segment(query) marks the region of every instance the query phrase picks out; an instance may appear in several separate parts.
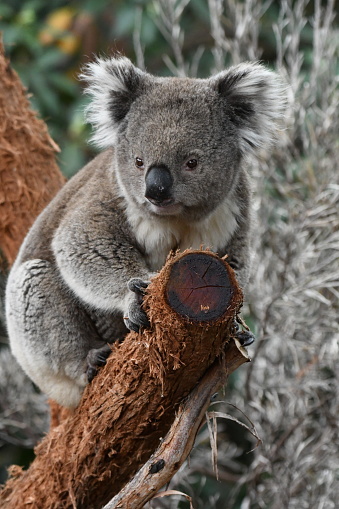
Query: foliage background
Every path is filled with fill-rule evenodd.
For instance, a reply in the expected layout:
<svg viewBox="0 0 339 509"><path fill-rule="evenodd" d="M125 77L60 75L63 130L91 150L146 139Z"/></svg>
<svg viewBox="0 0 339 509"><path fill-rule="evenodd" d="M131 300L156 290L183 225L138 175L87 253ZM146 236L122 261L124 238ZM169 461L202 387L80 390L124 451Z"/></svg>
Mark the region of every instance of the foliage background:
<svg viewBox="0 0 339 509"><path fill-rule="evenodd" d="M51 134L60 147L59 165L68 178L96 153L88 143L90 128L83 123L83 110L87 100L76 77L82 65L97 53L105 54L120 51L150 72L162 75L187 75L204 77L238 61L260 59L283 74L290 86L287 130L281 132L278 146L269 153L262 153L259 162L252 161L255 207L258 217L253 246L255 255L252 281L248 290L245 315L259 339L251 350L252 364L239 369L231 379L226 395L219 394L217 408L246 421L235 405L253 421L264 443L256 448L252 435L234 421L222 419L217 425L219 482L212 471L208 429L203 428L190 461L173 479L171 486L192 495L195 508L336 508L339 498L338 297L339 262L338 81L339 34L335 18L337 4L333 1L284 0L280 1L235 0L118 0L114 1L8 0L0 4L0 25L8 57L31 94L32 105L47 123ZM0 451L1 481L5 479L5 466L12 463L27 464L32 456L32 447L47 425L46 402L16 367L7 349L2 348L0 363ZM187 508L189 502L176 497L152 501L151 508ZM2 341L7 342L2 329Z"/></svg>
<svg viewBox="0 0 339 509"><path fill-rule="evenodd" d="M136 61L134 38L136 25L142 10L141 32L140 37L147 71L161 75L172 75L163 59L174 58L171 46L159 27L158 11L160 3L149 0L98 0L76 1L52 0L48 2L41 0L8 0L0 3L0 27L7 53L13 66L32 95L31 100L33 106L47 123L53 138L61 148L59 163L66 176L72 176L93 154L93 147L89 147L87 143L89 128L84 125L82 113L87 100L83 95L77 78L81 65L97 53L106 54L119 51ZM180 18L180 24L184 38L182 50L183 59L188 63L193 61L197 48L206 48L198 66L198 76L203 77L209 75L214 63L208 4L206 0L189 1ZM265 62L274 62L276 57L273 23L277 21L279 10L279 2L272 2L260 20L259 44L262 52L261 57ZM312 58L312 27L308 22L301 34L301 44L304 56L304 68ZM231 19L225 18L225 30L230 37L235 28ZM225 65L232 64L232 54L225 55ZM311 2L305 9L311 16L312 8Z"/></svg>

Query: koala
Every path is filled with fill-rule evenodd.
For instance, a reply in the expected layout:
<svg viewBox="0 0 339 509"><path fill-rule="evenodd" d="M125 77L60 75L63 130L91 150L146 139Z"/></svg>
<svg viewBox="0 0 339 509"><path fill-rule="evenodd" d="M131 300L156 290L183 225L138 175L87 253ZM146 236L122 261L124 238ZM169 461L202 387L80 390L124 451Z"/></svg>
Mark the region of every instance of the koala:
<svg viewBox="0 0 339 509"><path fill-rule="evenodd" d="M108 358L111 343L123 339L128 331L147 327L148 320L141 306L143 293L150 279L163 266L170 250L203 247L210 248L221 256L226 255L242 286L246 285L250 266L251 194L249 171L250 158L273 141L284 110L285 95L284 86L278 75L257 63L242 63L207 79L156 77L138 69L125 57L98 59L86 66L81 77L88 82L87 92L92 98L86 116L93 126L93 140L103 151L67 183L36 220L25 239L9 275L6 293L6 313L11 350L23 369L41 390L63 406L77 407L84 388Z"/></svg>

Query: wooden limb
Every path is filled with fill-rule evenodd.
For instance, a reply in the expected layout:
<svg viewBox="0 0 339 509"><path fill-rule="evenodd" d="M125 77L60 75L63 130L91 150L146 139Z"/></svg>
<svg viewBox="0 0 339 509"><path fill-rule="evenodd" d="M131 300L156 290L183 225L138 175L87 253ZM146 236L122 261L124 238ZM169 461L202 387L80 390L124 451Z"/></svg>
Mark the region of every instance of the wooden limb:
<svg viewBox="0 0 339 509"><path fill-rule="evenodd" d="M10 66L9 61L5 58L3 46L0 39L0 218L0 251L6 260L6 265L10 266L13 262L20 246L29 228L37 216L50 201L62 186L65 181L56 163L55 153L59 151L58 147L49 135L45 123L39 119L31 109L25 90L19 78Z"/></svg>
<svg viewBox="0 0 339 509"><path fill-rule="evenodd" d="M140 509L165 485L169 482L188 456L194 444L195 438L210 402L212 396L219 388L225 384L229 375L242 364L249 361L246 350L240 347L235 340L226 345L224 361L217 360L207 372L202 379L179 408L174 421L168 433L157 450L130 481L103 509Z"/></svg>
<svg viewBox="0 0 339 509"><path fill-rule="evenodd" d="M15 509L22 507L41 509L100 508L116 495L158 448L160 439L168 433L183 401L197 385L210 366L218 359L225 366L232 365L235 350L226 348L234 331L234 322L242 304L242 293L228 264L211 252L188 251L169 258L163 269L151 282L144 303L150 322L150 328L138 333L130 332L121 344L115 345L106 365L87 388L78 408L47 435L36 450L36 458L27 472L14 471L15 477L9 480L0 494L1 509ZM175 312L171 306L173 291L183 303ZM182 455L187 456L189 444ZM218 307L217 315L212 310ZM227 287L227 297L223 293Z"/></svg>

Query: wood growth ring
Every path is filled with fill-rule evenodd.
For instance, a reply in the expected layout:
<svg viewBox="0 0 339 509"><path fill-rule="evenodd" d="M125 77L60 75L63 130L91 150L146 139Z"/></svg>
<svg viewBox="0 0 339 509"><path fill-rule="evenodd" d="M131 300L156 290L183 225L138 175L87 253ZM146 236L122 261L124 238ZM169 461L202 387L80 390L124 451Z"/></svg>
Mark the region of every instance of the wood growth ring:
<svg viewBox="0 0 339 509"><path fill-rule="evenodd" d="M208 254L203 253L189 254L175 262L171 269L171 276L166 287L166 299L172 309L176 311L179 315L188 317L192 322L209 322L220 318L227 310L231 302L233 295L233 287L224 261L219 258L213 257Z"/></svg>

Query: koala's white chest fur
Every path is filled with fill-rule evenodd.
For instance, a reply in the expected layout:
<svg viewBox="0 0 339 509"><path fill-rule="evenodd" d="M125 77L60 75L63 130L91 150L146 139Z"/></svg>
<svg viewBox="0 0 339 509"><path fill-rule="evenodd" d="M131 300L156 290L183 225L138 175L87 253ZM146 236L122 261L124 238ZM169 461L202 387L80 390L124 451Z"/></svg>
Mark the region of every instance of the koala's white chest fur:
<svg viewBox="0 0 339 509"><path fill-rule="evenodd" d="M150 270L155 271L160 270L164 264L167 256L171 250L179 248L183 250L190 248L194 249L209 248L216 252L224 248L237 228L237 217L240 213L239 207L234 203L226 199L213 213L203 220L189 224L183 221L179 218L163 217L145 217L140 215L140 211L131 206L127 210L127 216L136 238L141 247L145 250L146 256L146 260Z"/></svg>

